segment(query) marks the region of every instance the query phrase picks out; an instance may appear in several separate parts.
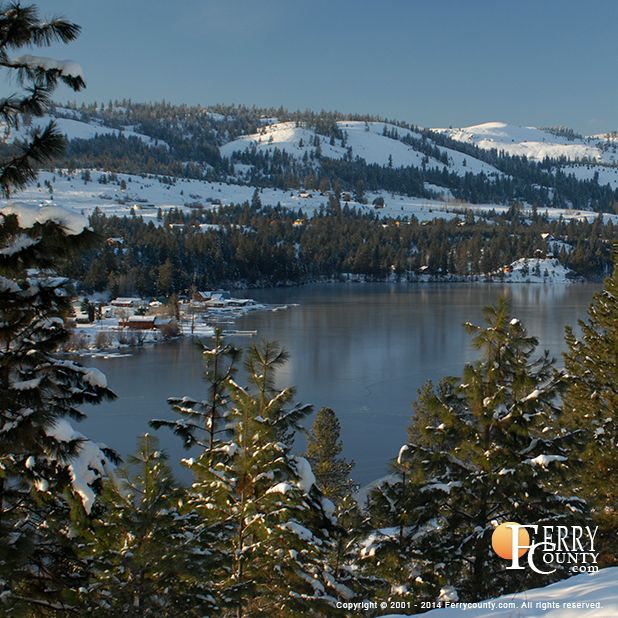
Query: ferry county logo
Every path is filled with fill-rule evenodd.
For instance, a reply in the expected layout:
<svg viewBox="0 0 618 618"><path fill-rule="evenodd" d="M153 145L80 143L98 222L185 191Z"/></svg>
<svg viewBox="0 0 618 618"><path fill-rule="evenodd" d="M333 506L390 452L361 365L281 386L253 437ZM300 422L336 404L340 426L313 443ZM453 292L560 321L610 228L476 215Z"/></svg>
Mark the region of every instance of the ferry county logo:
<svg viewBox="0 0 618 618"><path fill-rule="evenodd" d="M594 542L598 529L587 526L545 526L521 524L514 522L505 522L496 527L492 535L492 548L498 556L512 563L506 569L519 570L526 568L520 564L520 558L527 554L527 564L534 572L547 575L556 572L556 566L570 566L573 573L598 571L597 561L598 555L594 547ZM537 541L531 538L529 529L536 538L542 539Z"/></svg>

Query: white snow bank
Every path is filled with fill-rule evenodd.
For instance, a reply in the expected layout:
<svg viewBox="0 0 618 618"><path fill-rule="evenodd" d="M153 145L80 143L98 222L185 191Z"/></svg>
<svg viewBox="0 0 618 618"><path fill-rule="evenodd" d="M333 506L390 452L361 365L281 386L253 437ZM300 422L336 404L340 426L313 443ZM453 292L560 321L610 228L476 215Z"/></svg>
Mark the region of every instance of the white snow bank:
<svg viewBox="0 0 618 618"><path fill-rule="evenodd" d="M430 618L502 618L606 618L618 616L618 567L605 568L596 573L578 575L545 587L507 595L481 603L486 604L477 608L469 607L464 611L462 607L448 607L427 612L422 616ZM499 608L500 603L514 603L515 606ZM392 615L388 618L400 618L401 615ZM526 606L521 605L525 602Z"/></svg>
<svg viewBox="0 0 618 618"><path fill-rule="evenodd" d="M47 435L61 442L81 441L77 455L70 460L68 467L74 491L80 498L86 512L89 514L96 498L92 485L95 481L107 475L112 465L98 445L86 438L81 433L77 432L67 420L59 419L54 426L47 430Z"/></svg>
<svg viewBox="0 0 618 618"><path fill-rule="evenodd" d="M36 224L43 224L49 222L54 222L64 228L65 232L69 235L77 235L89 228L87 218L74 210L70 210L59 206L27 204L18 202L14 202L0 208L0 213L8 215L13 214L17 216L19 224L24 229L32 227Z"/></svg>
<svg viewBox="0 0 618 618"><path fill-rule="evenodd" d="M467 127L450 129L432 129L435 131L443 133L455 140L476 145L482 149L494 149L505 152L511 155L525 156L531 159L542 160L546 157L553 158L564 157L573 161L583 159L604 160L604 152L597 146L596 141L592 141L579 139L571 140L542 129L512 125L502 122L488 122Z"/></svg>

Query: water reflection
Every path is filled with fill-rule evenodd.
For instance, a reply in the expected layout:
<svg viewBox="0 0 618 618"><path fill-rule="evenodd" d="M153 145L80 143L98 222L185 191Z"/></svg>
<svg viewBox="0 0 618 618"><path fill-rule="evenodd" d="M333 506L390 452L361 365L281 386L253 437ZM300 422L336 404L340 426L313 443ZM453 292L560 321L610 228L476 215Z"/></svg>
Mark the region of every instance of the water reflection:
<svg viewBox="0 0 618 618"><path fill-rule="evenodd" d="M597 286L592 284L565 286L476 284L404 286L381 284L346 284L252 291L252 296L264 302L300 304L285 311L249 314L237 322L240 330L258 330L259 337L277 339L291 352L291 359L278 375L280 385L295 384L301 401L335 408L341 420L346 456L356 460L355 478L363 483L385 473L388 460L394 456L404 439L416 391L426 380L460 374L464 364L476 356L461 325L464 321L481 322L483 308L505 293L512 299L513 311L548 350L558 357L563 349L564 326L582 317ZM204 396L200 353L187 341L147 349L132 358L106 360L94 359L90 362L106 372L111 386L119 393L119 401L95 408L89 419L82 424L83 432L120 450L124 454L133 451L136 436L148 430L147 421L154 417L174 417L164 402L169 395ZM175 459L183 455L179 440L161 429L162 443ZM249 340L239 338L237 344L246 345Z"/></svg>

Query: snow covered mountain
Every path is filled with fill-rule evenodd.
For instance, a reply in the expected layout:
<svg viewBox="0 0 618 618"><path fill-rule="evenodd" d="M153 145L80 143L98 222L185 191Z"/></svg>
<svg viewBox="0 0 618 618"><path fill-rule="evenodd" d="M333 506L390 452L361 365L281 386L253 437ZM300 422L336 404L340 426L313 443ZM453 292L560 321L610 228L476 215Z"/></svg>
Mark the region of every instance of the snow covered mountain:
<svg viewBox="0 0 618 618"><path fill-rule="evenodd" d="M618 137L615 133L581 136L566 130L553 130L516 126L501 122L488 122L482 124L461 128L438 128L433 131L443 134L454 140L467 144L471 144L481 149L501 151L511 155L524 156L531 160L541 161L545 159L566 159L569 163L560 165L560 169L568 174L574 174L578 179L591 180L596 176L600 185L610 184L614 189L618 189Z"/></svg>
<svg viewBox="0 0 618 618"><path fill-rule="evenodd" d="M156 198L143 188L137 195L135 183L120 200L124 203L141 199L159 206L180 206L201 200L188 197L195 193L227 203L250 197L256 187L262 188L262 203L314 210L325 204L336 180L352 206L373 211L373 200L383 198L386 207L377 214L384 216L435 218L435 211L461 212L463 208L503 210L515 202L544 211L613 212L613 204L618 202L618 139L615 134L582 137L567 129L540 129L493 122L459 129L424 129L407 124L322 112L318 114L219 106L213 108L127 103L77 108L56 106L51 114L21 127L4 141L26 137L31 127L42 126L53 118L70 143L60 168L102 170L134 176L146 174L163 178L191 178L208 186L179 195ZM364 199L355 199L359 181L363 185ZM527 160L511 160L510 156L525 156Z"/></svg>
<svg viewBox="0 0 618 618"><path fill-rule="evenodd" d="M259 151L266 152L277 149L284 151L300 160L316 149L318 143L323 157L334 159L342 159L348 156L361 158L369 164L398 167L411 167L445 168L459 175L484 173L489 176L502 176L501 172L494 167L484 162L467 156L459 151L439 146L430 140L424 139L441 154L441 158L437 159L402 141L402 139L423 140L423 136L419 133L389 123L379 122L347 121L339 121L335 124L344 137L332 140L309 129L292 122L276 122L263 127L256 133L240 137L224 145L220 149L222 156L231 157L234 153L254 148Z"/></svg>
<svg viewBox="0 0 618 618"><path fill-rule="evenodd" d="M582 137L574 135L571 137L547 130L533 127L523 127L512 125L502 122L489 122L464 128L434 129L434 131L444 134L455 140L476 145L480 148L501 150L510 154L524 156L536 160L542 160L547 157L554 159L564 157L570 160L576 160L589 159L610 164L616 163L618 159L616 152L617 141L604 139L600 136Z"/></svg>

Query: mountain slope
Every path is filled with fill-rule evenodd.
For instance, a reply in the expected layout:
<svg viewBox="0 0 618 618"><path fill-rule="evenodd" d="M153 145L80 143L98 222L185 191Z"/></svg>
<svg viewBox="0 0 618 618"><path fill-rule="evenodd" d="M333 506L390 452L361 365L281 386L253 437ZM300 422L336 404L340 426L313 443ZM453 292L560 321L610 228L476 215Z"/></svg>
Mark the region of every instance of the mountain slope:
<svg viewBox="0 0 618 618"><path fill-rule="evenodd" d="M607 164L618 164L618 156L615 142L609 142L599 136L585 137L574 136L570 138L550 131L533 127L523 127L512 125L502 122L489 122L462 128L432 129L447 136L454 140L475 145L482 149L495 149L512 155L525 156L530 159L536 160L565 158L572 161L588 159Z"/></svg>
<svg viewBox="0 0 618 618"><path fill-rule="evenodd" d="M240 137L222 146L220 150L222 156L232 157L235 152L241 152L254 148L259 151L268 152L277 149L284 151L299 160L307 153L315 152L316 145L319 141L322 158L344 159L350 151L353 158L358 157L370 164L377 164L382 166L405 167L410 166L420 168L424 165L428 168L446 169L459 175L484 173L489 176L502 176L501 172L494 167L482 161L469 157L458 151L438 146L429 140L428 144L437 149L444 158L439 160L403 142L400 138L410 138L414 140L423 140L422 134L385 122L337 121L337 128L346 137L332 140L309 128L298 126L293 122L274 123L264 127L256 133Z"/></svg>

